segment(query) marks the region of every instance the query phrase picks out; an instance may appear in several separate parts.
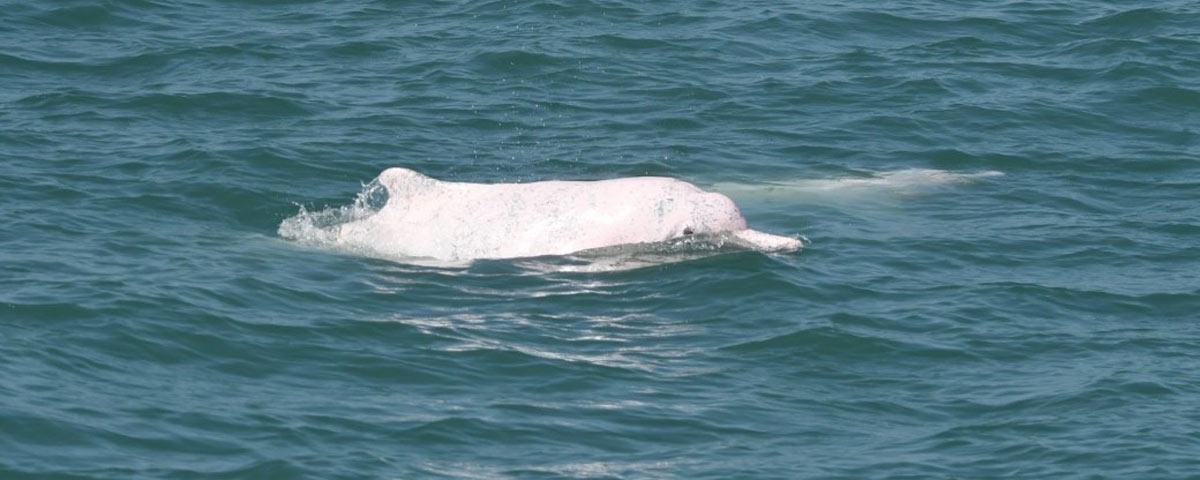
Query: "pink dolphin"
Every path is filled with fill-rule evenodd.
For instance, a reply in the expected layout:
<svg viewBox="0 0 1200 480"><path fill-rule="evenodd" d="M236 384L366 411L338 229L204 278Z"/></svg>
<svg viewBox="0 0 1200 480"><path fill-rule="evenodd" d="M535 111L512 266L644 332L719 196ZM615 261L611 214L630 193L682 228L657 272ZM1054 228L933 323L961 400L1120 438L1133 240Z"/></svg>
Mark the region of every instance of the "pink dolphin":
<svg viewBox="0 0 1200 480"><path fill-rule="evenodd" d="M751 230L734 202L720 193L706 192L687 182L665 177L639 177L594 181L552 181L486 184L440 181L406 168L388 168L377 179L390 196L385 206L373 215L338 226L339 243L413 256L447 260L493 259L567 254L616 245L663 242L696 235L719 237L758 251L789 252L801 249L801 240Z"/></svg>

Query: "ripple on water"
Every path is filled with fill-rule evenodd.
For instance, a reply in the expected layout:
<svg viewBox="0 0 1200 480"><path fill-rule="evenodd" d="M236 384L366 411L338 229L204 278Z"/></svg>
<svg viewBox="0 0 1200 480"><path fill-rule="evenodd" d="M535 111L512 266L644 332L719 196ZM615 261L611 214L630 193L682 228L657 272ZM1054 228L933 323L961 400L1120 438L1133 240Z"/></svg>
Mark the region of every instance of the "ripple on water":
<svg viewBox="0 0 1200 480"><path fill-rule="evenodd" d="M623 1L406 3L250 2L131 0L90 4L19 3L0 9L5 48L0 53L0 213L0 452L0 478L374 478L379 477L568 478L1187 477L1197 471L1194 311L1200 308L1195 113L1200 103L1200 40L1195 5L1177 0L1126 6L1094 1L954 5L904 1L861 8L830 4L637 4ZM460 265L415 265L322 247L324 229L379 206L360 183L397 164L462 182L505 182L657 175L679 178L732 195L754 225L811 238L801 256L722 249L617 251L606 257L492 260Z"/></svg>

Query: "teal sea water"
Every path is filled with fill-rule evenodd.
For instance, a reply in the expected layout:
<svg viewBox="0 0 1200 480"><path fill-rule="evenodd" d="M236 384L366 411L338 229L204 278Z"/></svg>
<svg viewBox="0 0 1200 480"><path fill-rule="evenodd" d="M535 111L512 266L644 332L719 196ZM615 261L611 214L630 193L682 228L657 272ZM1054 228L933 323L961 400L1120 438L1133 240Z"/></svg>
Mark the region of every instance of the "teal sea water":
<svg viewBox="0 0 1200 480"><path fill-rule="evenodd" d="M1200 5L1193 1L636 2L627 0L370 1L68 0L0 4L0 479L721 478L1200 478L1200 35ZM522 260L487 260L463 266L418 265L351 254L291 239L279 226L308 212L337 212L390 166L405 166L445 180L484 182L670 176L730 194L757 229L809 239L803 251L784 255L735 250L613 271L534 269Z"/></svg>

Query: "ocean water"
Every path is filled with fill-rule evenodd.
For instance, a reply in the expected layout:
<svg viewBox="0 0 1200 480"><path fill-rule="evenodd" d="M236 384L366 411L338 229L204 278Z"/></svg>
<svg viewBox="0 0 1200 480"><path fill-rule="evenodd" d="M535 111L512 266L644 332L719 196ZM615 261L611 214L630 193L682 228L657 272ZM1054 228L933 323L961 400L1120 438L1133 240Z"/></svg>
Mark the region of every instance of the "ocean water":
<svg viewBox="0 0 1200 480"><path fill-rule="evenodd" d="M626 0L430 1L67 0L0 4L0 479L710 478L1200 478L1200 5L1194 1L635 2ZM400 165L449 181L492 182L670 176L731 195L756 229L809 240L798 253L774 254L734 249L626 268L574 271L555 258L480 261L458 266L417 264L355 254L289 238L281 224L347 208L380 171Z"/></svg>

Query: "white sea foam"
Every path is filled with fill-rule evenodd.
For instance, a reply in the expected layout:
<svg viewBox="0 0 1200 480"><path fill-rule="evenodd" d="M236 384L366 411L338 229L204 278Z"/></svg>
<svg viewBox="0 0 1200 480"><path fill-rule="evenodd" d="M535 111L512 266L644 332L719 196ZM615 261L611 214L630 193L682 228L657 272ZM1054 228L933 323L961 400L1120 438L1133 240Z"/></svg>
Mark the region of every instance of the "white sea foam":
<svg viewBox="0 0 1200 480"><path fill-rule="evenodd" d="M300 204L298 214L282 221L277 232L281 237L312 246L330 247L338 244L338 226L345 223L362 219L373 215L386 203L387 195L386 188L374 181L363 186L363 190L357 194L355 200L349 205L337 207L330 207L312 212Z"/></svg>

